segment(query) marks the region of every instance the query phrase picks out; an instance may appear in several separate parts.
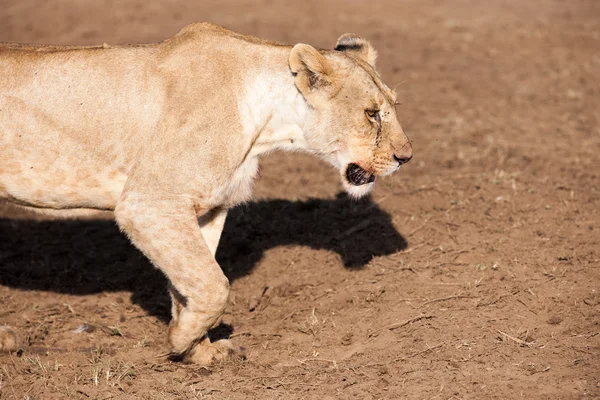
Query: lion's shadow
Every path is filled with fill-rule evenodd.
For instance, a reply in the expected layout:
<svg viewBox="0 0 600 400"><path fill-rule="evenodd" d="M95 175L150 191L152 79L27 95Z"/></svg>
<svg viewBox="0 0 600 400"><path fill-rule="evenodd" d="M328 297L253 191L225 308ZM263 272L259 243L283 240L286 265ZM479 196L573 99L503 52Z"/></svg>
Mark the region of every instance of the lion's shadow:
<svg viewBox="0 0 600 400"><path fill-rule="evenodd" d="M110 291L132 291L132 300L148 312L165 320L169 320L170 300L166 292L166 280L127 239L111 220L83 220L43 221L0 219L0 285L28 290L42 290L81 295ZM341 194L332 200L312 199L305 201L271 200L258 201L230 210L216 257L231 281L249 273L268 249L282 245L301 245L316 249L332 250L339 254L346 269L364 267L372 257L391 254L406 248L407 243L393 226L390 216L369 199L355 201Z"/></svg>

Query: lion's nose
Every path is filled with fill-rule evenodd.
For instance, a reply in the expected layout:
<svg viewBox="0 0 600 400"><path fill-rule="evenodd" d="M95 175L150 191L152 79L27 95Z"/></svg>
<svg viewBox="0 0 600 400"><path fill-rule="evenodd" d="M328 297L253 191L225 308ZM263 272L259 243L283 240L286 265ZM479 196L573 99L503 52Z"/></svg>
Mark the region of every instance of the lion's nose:
<svg viewBox="0 0 600 400"><path fill-rule="evenodd" d="M412 159L412 155L406 156L401 156L393 155L394 159L398 162L399 165L402 165L408 162Z"/></svg>
<svg viewBox="0 0 600 400"><path fill-rule="evenodd" d="M411 160L413 156L411 143L409 142L399 150L402 150L393 155L394 159L398 162L399 165L403 165Z"/></svg>

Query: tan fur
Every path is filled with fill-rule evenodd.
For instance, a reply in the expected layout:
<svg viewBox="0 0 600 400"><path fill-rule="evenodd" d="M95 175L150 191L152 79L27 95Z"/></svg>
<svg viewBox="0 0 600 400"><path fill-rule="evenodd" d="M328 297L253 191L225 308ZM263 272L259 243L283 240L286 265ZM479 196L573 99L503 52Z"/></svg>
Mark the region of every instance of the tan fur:
<svg viewBox="0 0 600 400"><path fill-rule="evenodd" d="M16 332L11 328L7 326L0 326L0 352L13 352L19 350L19 344Z"/></svg>
<svg viewBox="0 0 600 400"><path fill-rule="evenodd" d="M284 46L235 33L211 24L193 24L162 43L138 46L46 47L0 44L0 197L30 207L57 209L91 209L114 210L117 222L135 245L170 279L173 302L173 316L168 335L172 353L203 364L231 354L232 346L227 342L210 343L205 332L219 320L227 304L229 285L214 257L228 208L249 199L260 156L275 149L308 151L330 162L340 170L343 184L355 197L368 193L373 183L355 187L346 178L346 168L351 162L376 175L385 175L400 169L394 155L408 161L413 151L397 120L394 107L395 95L381 80L374 69L375 52L367 41L355 35L343 35L338 42L347 48L338 51L317 50L308 45ZM365 113L373 109L379 110L380 123Z"/></svg>

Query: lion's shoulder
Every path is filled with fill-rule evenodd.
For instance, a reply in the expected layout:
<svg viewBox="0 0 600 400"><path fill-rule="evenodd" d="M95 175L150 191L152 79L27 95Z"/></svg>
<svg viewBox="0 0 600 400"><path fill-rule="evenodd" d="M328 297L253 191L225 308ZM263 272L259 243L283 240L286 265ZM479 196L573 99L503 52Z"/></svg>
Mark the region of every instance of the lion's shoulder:
<svg viewBox="0 0 600 400"><path fill-rule="evenodd" d="M222 26L207 22L200 22L187 25L171 38L177 40L193 39L210 38L223 39L221 40L232 39L237 40L251 44L255 44L280 47L289 45L269 40L264 39L250 35L245 35Z"/></svg>

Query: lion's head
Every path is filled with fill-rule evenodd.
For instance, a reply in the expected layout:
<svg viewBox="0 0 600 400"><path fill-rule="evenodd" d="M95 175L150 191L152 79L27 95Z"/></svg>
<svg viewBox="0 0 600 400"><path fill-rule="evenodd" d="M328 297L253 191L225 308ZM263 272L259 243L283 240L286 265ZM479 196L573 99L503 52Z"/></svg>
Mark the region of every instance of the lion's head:
<svg viewBox="0 0 600 400"><path fill-rule="evenodd" d="M349 194L358 197L368 194L377 176L392 174L412 158L412 146L397 119L395 107L396 95L381 80L375 69L376 52L366 40L354 34L344 34L339 38L334 51L317 49L305 44L295 45L290 54L289 64L297 87L309 105L308 125L306 129L307 141L313 151L319 154L339 169L344 187Z"/></svg>

